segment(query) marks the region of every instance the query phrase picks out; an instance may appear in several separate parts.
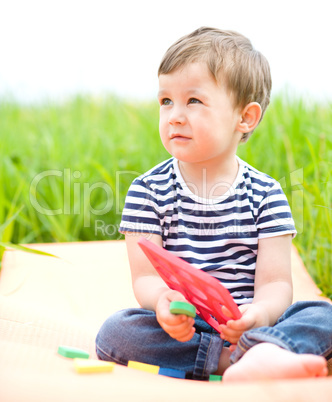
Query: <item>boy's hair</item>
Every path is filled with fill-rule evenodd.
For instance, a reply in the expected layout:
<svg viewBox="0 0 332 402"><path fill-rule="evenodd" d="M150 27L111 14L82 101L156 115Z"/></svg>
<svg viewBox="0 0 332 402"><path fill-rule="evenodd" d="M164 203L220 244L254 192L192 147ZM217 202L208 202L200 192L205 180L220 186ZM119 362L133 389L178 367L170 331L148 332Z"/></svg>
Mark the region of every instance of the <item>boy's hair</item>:
<svg viewBox="0 0 332 402"><path fill-rule="evenodd" d="M227 89L233 96L235 107L244 107L251 102L258 102L262 110L262 118L270 100L270 95L272 83L269 65L266 59L261 53L254 49L249 39L237 32L206 27L201 27L190 34L181 38L170 47L165 54L159 67L158 74L168 74L192 62L206 62L209 69L216 81L224 83ZM241 141L244 142L248 139L252 132L243 134Z"/></svg>

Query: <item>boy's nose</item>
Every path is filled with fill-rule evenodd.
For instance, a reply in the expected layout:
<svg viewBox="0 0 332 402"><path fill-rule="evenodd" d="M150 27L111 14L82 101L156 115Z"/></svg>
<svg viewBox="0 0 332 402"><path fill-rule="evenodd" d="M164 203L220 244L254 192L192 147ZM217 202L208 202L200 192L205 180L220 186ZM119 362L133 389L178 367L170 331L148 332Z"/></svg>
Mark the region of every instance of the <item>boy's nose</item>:
<svg viewBox="0 0 332 402"><path fill-rule="evenodd" d="M169 124L173 125L178 124L184 124L186 119L185 114L183 108L182 108L178 106L173 106L171 111L169 115L169 119L168 120Z"/></svg>

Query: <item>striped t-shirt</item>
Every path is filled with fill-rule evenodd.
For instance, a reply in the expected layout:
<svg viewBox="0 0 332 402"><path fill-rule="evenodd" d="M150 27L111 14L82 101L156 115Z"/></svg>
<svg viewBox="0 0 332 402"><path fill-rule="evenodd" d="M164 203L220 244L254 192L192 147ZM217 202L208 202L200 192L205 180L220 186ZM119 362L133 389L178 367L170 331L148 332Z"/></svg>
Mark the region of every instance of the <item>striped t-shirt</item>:
<svg viewBox="0 0 332 402"><path fill-rule="evenodd" d="M183 179L176 158L170 158L134 180L129 189L123 211L120 232L139 232L161 234L163 242L163 247L196 267L205 271L222 282L238 304L248 303L252 301L254 290L254 276L259 239L287 234L295 234L296 232L289 205L279 183L267 175L260 172L238 158L239 168L235 181L225 194L216 198L201 198L192 193Z"/></svg>

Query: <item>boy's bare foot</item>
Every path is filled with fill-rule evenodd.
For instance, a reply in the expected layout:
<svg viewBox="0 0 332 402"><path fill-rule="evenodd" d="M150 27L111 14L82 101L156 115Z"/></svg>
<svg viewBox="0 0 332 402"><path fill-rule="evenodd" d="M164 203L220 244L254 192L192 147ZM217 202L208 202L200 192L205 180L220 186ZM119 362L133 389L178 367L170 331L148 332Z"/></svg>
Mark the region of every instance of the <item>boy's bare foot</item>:
<svg viewBox="0 0 332 402"><path fill-rule="evenodd" d="M324 357L317 356L310 354L298 354L291 352L269 343L260 343L249 349L239 361L228 368L223 375L223 381L229 382L234 381L248 381L268 379L278 379L295 378L316 377L327 376L328 372L327 363Z"/></svg>

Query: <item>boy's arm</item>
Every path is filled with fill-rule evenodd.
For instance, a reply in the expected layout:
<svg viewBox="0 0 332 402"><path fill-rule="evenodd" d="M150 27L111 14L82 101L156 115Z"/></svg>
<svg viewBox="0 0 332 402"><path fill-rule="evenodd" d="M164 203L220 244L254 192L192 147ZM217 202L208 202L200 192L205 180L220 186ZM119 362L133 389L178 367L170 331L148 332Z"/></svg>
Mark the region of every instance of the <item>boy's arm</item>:
<svg viewBox="0 0 332 402"><path fill-rule="evenodd" d="M279 236L263 239L258 242L258 252L255 276L255 287L253 303L262 307L268 314L265 320L262 316L260 326L273 326L278 319L291 304L293 296L293 292L291 270L291 253L292 235Z"/></svg>
<svg viewBox="0 0 332 402"><path fill-rule="evenodd" d="M155 234L141 233L135 233L126 233L125 237L131 273L133 290L137 300L142 307L149 310L156 311L156 305L159 298L160 294L169 289L165 283L158 274L152 265L139 246L138 242L141 237L148 237L150 241L162 247L162 241L161 236Z"/></svg>
<svg viewBox="0 0 332 402"><path fill-rule="evenodd" d="M137 241L143 236L148 237L150 241L162 247L162 241L161 236L155 234L139 233L126 233L126 242L131 272L133 290L136 298L140 305L147 310L151 310L156 312L157 319L162 328L172 337L182 342L187 341L191 339L195 331L193 327L194 323L193 319L184 315L174 315L170 313L169 308L171 301L185 301L184 296L180 293L169 288L158 274L139 246Z"/></svg>
<svg viewBox="0 0 332 402"><path fill-rule="evenodd" d="M241 305L240 309L243 315L241 319L235 321L230 319L226 325L221 326L222 333L221 337L236 344L243 332L250 329L263 326L273 326L282 313L289 307L292 301L291 255L291 247L292 235L283 235L259 240L255 276L255 287L254 296L252 304Z"/></svg>

